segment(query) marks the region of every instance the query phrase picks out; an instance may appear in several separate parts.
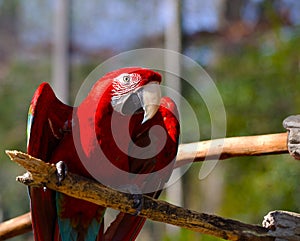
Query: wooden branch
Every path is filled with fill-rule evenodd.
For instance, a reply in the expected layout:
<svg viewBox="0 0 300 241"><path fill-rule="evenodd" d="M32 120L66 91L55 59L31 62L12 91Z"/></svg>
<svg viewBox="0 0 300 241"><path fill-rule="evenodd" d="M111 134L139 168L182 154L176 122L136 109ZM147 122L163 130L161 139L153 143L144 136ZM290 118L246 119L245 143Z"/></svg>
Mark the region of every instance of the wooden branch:
<svg viewBox="0 0 300 241"><path fill-rule="evenodd" d="M176 168L195 161L195 162L215 159L225 159L233 157L246 156L276 154L288 153L287 142L287 133L281 133L277 134L273 134L242 137L235 137L205 141L180 145L175 166ZM0 240L10 237L24 233L30 230L31 224L30 214L29 213L0 224ZM23 178L19 179L19 181L27 182L33 179ZM52 173L48 173L42 178L46 178L51 175L56 171L52 169ZM36 183L32 183L30 184L42 185L36 179ZM290 135L290 124L287 129L288 129Z"/></svg>
<svg viewBox="0 0 300 241"><path fill-rule="evenodd" d="M264 155L277 154L288 153L287 140L287 133L280 133L276 134L272 134L252 136L238 137L234 137L204 141L186 144L180 144L177 157L175 167L179 167L192 162L197 162L206 160L210 160L219 159L221 160L234 157L245 156L253 156Z"/></svg>
<svg viewBox="0 0 300 241"><path fill-rule="evenodd" d="M0 223L0 239L1 241L26 233L32 230L31 221L31 217L30 213L26 213L26 214L20 216L9 220L2 223Z"/></svg>
<svg viewBox="0 0 300 241"><path fill-rule="evenodd" d="M133 214L135 211L132 198L130 194L121 193L106 187L92 180L87 179L74 174L69 173L61 186L57 186L57 178L55 174L55 166L46 163L21 152L15 151L5 151L11 159L21 165L30 172L16 179L27 185L34 185L43 186L63 193L67 195L81 199L103 206L112 208L124 212ZM206 214L193 211L170 204L164 201L156 200L144 195L143 198L143 209L139 215L149 219L174 225L198 232L211 235L229 240L269 240L275 240L268 235L268 229L255 225L245 224L235 220L227 219L213 215Z"/></svg>
<svg viewBox="0 0 300 241"><path fill-rule="evenodd" d="M288 130L288 148L290 155L296 159L296 160L300 160L300 115L294 115L287 117L283 122L283 124L284 128Z"/></svg>
<svg viewBox="0 0 300 241"><path fill-rule="evenodd" d="M270 212L264 217L263 226L271 230L269 232L271 236L276 237L275 241L276 240L296 241L300 240L300 214L291 212L283 211L274 211Z"/></svg>

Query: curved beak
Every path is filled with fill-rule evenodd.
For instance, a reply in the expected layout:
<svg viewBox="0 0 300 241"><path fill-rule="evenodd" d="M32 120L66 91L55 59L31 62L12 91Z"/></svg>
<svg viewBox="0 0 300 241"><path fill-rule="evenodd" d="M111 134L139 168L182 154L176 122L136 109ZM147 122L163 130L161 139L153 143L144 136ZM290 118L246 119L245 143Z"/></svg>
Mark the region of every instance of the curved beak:
<svg viewBox="0 0 300 241"><path fill-rule="evenodd" d="M142 124L153 117L156 113L159 107L161 99L161 90L158 82L152 81L145 85L138 88L132 92L120 98L114 99L112 101L112 105L114 109L123 115L131 115L142 110L143 110L144 114L143 121L142 119Z"/></svg>
<svg viewBox="0 0 300 241"><path fill-rule="evenodd" d="M161 90L158 82L151 82L137 90L137 94L141 102L143 110L144 110L144 117L142 123L142 124L153 117L156 113L159 107L161 99Z"/></svg>

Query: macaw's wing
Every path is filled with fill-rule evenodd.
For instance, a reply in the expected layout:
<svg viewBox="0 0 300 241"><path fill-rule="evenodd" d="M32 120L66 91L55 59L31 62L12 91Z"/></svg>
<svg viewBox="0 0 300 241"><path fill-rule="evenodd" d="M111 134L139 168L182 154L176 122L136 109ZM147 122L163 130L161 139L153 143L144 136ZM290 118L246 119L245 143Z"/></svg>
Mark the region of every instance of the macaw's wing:
<svg viewBox="0 0 300 241"><path fill-rule="evenodd" d="M52 153L59 144L64 134L64 132L70 130L71 124L72 112L73 108L64 104L57 99L49 84L43 83L37 89L32 99L28 114L27 137L27 153L46 162L50 161ZM31 201L32 222L35 239L37 241L48 241L59 240L58 231L55 231L57 225L55 203L55 193L52 191L47 189L30 187L29 190Z"/></svg>
<svg viewBox="0 0 300 241"><path fill-rule="evenodd" d="M50 160L52 152L56 148L63 136L65 131L70 131L71 127L71 122L73 107L64 104L59 100L58 100L49 84L47 83L42 83L35 92L30 105L28 114L27 137L27 150L29 154L37 158L39 158L47 162Z"/></svg>
<svg viewBox="0 0 300 241"><path fill-rule="evenodd" d="M143 174L149 173L150 175L145 178L140 179L138 175L136 176L137 184L140 188L154 198L158 198L162 190L164 185L168 180L172 172L175 159L177 153L180 128L179 125L178 112L175 104L170 98L164 97L161 101L161 105L157 113L153 118L142 125L134 122L134 128L138 129L133 131L133 141L129 146L128 160L129 158L130 173ZM105 241L134 241L145 223L146 219L141 217L123 213L120 213L108 228L105 234ZM156 125L162 127L166 135L161 134L162 129L155 129L149 130ZM146 148L150 146L152 148Z"/></svg>

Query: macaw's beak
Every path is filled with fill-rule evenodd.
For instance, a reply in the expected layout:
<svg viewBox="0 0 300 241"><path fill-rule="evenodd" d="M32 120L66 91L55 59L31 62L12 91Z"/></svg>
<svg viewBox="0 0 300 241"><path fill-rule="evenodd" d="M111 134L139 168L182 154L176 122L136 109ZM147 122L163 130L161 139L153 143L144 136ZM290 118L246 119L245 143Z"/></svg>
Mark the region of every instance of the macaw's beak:
<svg viewBox="0 0 300 241"><path fill-rule="evenodd" d="M141 89L136 91L138 91L138 95L142 104L142 107L144 111L144 117L142 123L142 124L153 117L156 113L159 107L161 99L161 90L158 82L151 82L140 88Z"/></svg>
<svg viewBox="0 0 300 241"><path fill-rule="evenodd" d="M118 105L113 105L115 109L124 115L131 115L135 113L143 111L144 115L142 122L142 124L153 117L156 113L159 107L161 98L161 90L158 82L153 81L145 85L138 88L134 91L122 97L121 103Z"/></svg>

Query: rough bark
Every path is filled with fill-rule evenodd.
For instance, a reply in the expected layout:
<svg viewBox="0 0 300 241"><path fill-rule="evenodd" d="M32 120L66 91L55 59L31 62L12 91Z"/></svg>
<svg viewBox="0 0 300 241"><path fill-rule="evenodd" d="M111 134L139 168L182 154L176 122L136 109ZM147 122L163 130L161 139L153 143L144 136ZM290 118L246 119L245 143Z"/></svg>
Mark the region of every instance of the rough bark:
<svg viewBox="0 0 300 241"><path fill-rule="evenodd" d="M263 226L269 229L271 229L270 230L269 234L274 237L276 237L274 241L281 241L285 240L288 241L299 241L300 239L300 214L292 212L282 211L272 211L267 214L264 218L263 222Z"/></svg>
<svg viewBox="0 0 300 241"><path fill-rule="evenodd" d="M294 115L288 117L283 121L283 125L288 131L288 150L291 156L298 160L300 160L300 115Z"/></svg>

